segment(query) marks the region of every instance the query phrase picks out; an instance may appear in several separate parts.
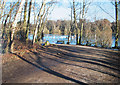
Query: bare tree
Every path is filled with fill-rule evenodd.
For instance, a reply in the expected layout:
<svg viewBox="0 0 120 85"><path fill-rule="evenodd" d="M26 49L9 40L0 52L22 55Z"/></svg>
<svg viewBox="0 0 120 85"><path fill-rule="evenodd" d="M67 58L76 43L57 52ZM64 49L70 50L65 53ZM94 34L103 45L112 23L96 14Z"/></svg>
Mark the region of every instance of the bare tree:
<svg viewBox="0 0 120 85"><path fill-rule="evenodd" d="M119 25L118 12L118 2L119 1L115 0L115 11L116 15L115 13L116 19L116 30L115 43L115 48L119 47L118 46L118 38L119 26Z"/></svg>
<svg viewBox="0 0 120 85"><path fill-rule="evenodd" d="M73 9L74 21L74 27L76 31L76 44L79 44L79 32L77 24L76 12L75 1L76 0L73 0Z"/></svg>
<svg viewBox="0 0 120 85"><path fill-rule="evenodd" d="M83 3L78 2L74 0L73 1L73 3L71 9L73 10L73 14L74 20L72 30L74 26L74 34L76 34L76 44L82 44L81 41L82 41L82 37L84 24L84 20L85 16L87 13L89 7L92 2L93 1L88 2L88 1L83 0ZM77 22L78 19L81 24L80 27L80 30ZM79 14L78 13L79 10ZM78 18L79 15L79 19ZM81 7L82 6L84 7ZM71 17L72 17L72 16L71 15Z"/></svg>
<svg viewBox="0 0 120 85"><path fill-rule="evenodd" d="M22 8L24 4L25 0L21 0L18 11L17 12L11 27L12 29L11 34L10 43L9 48L10 46L10 51L13 52L14 42L13 43L14 38L14 34L16 29L18 20L20 16L20 14L22 10Z"/></svg>
<svg viewBox="0 0 120 85"><path fill-rule="evenodd" d="M47 0L43 0L42 3L42 4L37 17L37 22L34 35L33 38L33 44L34 44L36 39L38 30L39 24L40 23L42 23L40 21L41 13L43 9L43 7L44 7L46 2L45 1Z"/></svg>
<svg viewBox="0 0 120 85"><path fill-rule="evenodd" d="M27 8L28 0L25 0L24 11L24 20L23 24L24 22L23 29L23 38L25 39L26 32L27 22L26 23L27 19L27 16L26 18L27 14Z"/></svg>
<svg viewBox="0 0 120 85"><path fill-rule="evenodd" d="M4 9L6 2L6 0L2 0L4 1L0 1L0 13L1 11L0 16L0 22L1 22L1 19L3 15ZM3 33L1 33L0 34L4 33L2 32L4 31L3 27L3 23L1 23L0 24L0 32L1 32ZM0 37L4 38L3 37L3 36L4 35L0 35ZM3 21L4 21L4 20L3 19Z"/></svg>
<svg viewBox="0 0 120 85"><path fill-rule="evenodd" d="M26 32L26 42L28 39L29 31L30 21L30 17L32 4L32 0L31 0L29 4L29 10L28 19Z"/></svg>
<svg viewBox="0 0 120 85"><path fill-rule="evenodd" d="M113 17L106 11L100 6L99 7L106 13L111 17L114 19L115 19L116 23L116 29L115 42L115 48L119 47L118 46L118 40L119 28L119 22L118 15L119 17L118 12L119 10L118 5L120 1L120 0L114 0L114 4L113 2L111 2L115 8L115 18Z"/></svg>
<svg viewBox="0 0 120 85"><path fill-rule="evenodd" d="M6 0L1 1L1 0L0 1L0 13L1 11L0 16L0 22L3 14L3 13L6 2ZM2 3L2 4L1 5L1 3Z"/></svg>
<svg viewBox="0 0 120 85"><path fill-rule="evenodd" d="M82 8L80 7L81 8L80 11L80 16L81 16L83 17L79 17L79 22L81 22L80 35L79 44L82 44L82 37L83 33L84 21L85 15L87 14L89 7L92 2L93 1L88 2L87 0L85 3L85 0L83 0L83 7Z"/></svg>
<svg viewBox="0 0 120 85"><path fill-rule="evenodd" d="M42 4L37 17L37 22L34 35L33 40L33 45L35 42L35 40L39 40L39 37L41 34L42 31L43 33L43 29L47 20L47 17L49 13L50 7L53 7L51 6L55 3L54 0L51 0L51 1L47 3L46 0L43 0ZM38 34L38 38L37 36ZM37 37L38 39L36 39Z"/></svg>
<svg viewBox="0 0 120 85"><path fill-rule="evenodd" d="M73 10L72 12L73 8L71 5L71 19L69 32L68 36L68 40L67 44L71 43L70 42L70 40L69 40L71 37L73 25L73 19L72 21L73 14Z"/></svg>
<svg viewBox="0 0 120 85"><path fill-rule="evenodd" d="M7 15L6 20L5 18L4 26L2 34L2 38L4 38L6 28L6 24L8 20L8 19L11 15L11 14L13 10L19 2L19 1L14 5L12 6L14 7L12 7ZM10 19L11 19L12 18L10 18Z"/></svg>

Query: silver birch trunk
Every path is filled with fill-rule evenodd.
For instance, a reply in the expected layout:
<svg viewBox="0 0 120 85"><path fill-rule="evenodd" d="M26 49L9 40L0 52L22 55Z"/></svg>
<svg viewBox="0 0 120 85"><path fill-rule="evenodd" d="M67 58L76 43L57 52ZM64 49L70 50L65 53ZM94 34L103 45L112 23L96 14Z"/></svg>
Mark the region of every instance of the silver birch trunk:
<svg viewBox="0 0 120 85"><path fill-rule="evenodd" d="M23 5L24 5L25 0L21 0L21 2L18 10L15 17L13 22L12 25L12 29L10 42L10 48L11 52L13 52L13 48L14 44L13 42L15 30L17 26L17 23L21 13Z"/></svg>
<svg viewBox="0 0 120 85"><path fill-rule="evenodd" d="M45 1L47 0L44 0L42 3L42 5L39 11L39 13L37 17L37 22L34 35L33 38L33 44L34 44L36 39L38 30L39 24L40 23L42 22L39 22L39 18L41 15L42 10L45 4Z"/></svg>

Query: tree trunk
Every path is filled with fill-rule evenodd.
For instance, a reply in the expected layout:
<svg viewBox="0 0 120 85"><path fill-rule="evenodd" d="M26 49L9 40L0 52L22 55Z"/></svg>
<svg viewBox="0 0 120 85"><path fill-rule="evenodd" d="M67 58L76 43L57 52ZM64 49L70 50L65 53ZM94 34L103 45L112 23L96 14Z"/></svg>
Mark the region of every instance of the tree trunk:
<svg viewBox="0 0 120 85"><path fill-rule="evenodd" d="M13 5L13 8L11 4L10 7L11 8L8 15L7 16L4 23L3 32L2 32L2 37L4 39L7 38L7 45L5 49L5 51L6 53L9 52L10 34L9 33L10 32L10 20L11 20L11 13L17 4L19 3L17 2L15 5ZM7 31L7 29L6 29L6 23L7 23L8 19L9 18L9 23L8 26L9 26L8 31ZM10 18L9 17L10 17Z"/></svg>
<svg viewBox="0 0 120 85"><path fill-rule="evenodd" d="M80 37L79 44L81 45L82 44L82 40L83 28L84 24L83 23L84 16L85 6L85 0L83 0L83 10L82 17L81 26L80 33Z"/></svg>
<svg viewBox="0 0 120 85"><path fill-rule="evenodd" d="M34 33L34 36L33 36L33 45L35 42L36 41L37 33L38 33L38 27L39 27L39 23L41 23L41 22L39 22L39 17L40 17L42 10L45 4L45 0L42 2L42 5L38 14L38 16L37 16L37 24L36 24L36 28ZM41 21L41 20L40 21Z"/></svg>
<svg viewBox="0 0 120 85"><path fill-rule="evenodd" d="M8 53L9 52L9 48L10 38L10 29L11 21L10 23L11 19L12 15L11 17L12 14L10 12L9 17L10 17L9 20L9 24L8 25L9 27L7 31L7 45L5 49L5 52ZM12 8L12 3L10 7Z"/></svg>
<svg viewBox="0 0 120 85"><path fill-rule="evenodd" d="M0 21L1 23L1 18L3 14L3 11L5 6L6 0L3 0L3 2L1 6L0 11L1 12L0 15ZM2 29L2 39L3 39L5 32L4 26ZM1 3L0 2L0 4L1 4ZM0 27L0 29L1 29L1 28Z"/></svg>
<svg viewBox="0 0 120 85"><path fill-rule="evenodd" d="M79 33L77 25L76 14L75 1L73 0L73 7L74 19L74 26L76 30L76 43L78 46L79 42Z"/></svg>
<svg viewBox="0 0 120 85"><path fill-rule="evenodd" d="M27 8L28 0L25 0L24 11L24 20L23 31L23 35L22 33L23 37L22 39L26 39L26 30L27 24L26 19L27 21L26 17L27 19L26 15L27 17Z"/></svg>
<svg viewBox="0 0 120 85"><path fill-rule="evenodd" d="M83 27L83 20L81 24L80 35L79 44L82 45L82 39Z"/></svg>
<svg viewBox="0 0 120 85"><path fill-rule="evenodd" d="M116 17L116 30L115 43L115 48L119 47L118 46L118 36L119 26L118 13L118 5L117 0L115 0L115 5Z"/></svg>
<svg viewBox="0 0 120 85"><path fill-rule="evenodd" d="M73 18L72 13L73 13L72 10L73 12L72 7L71 5L71 20L69 32L68 37L68 44L70 44L71 32L73 26L72 23L72 16Z"/></svg>
<svg viewBox="0 0 120 85"><path fill-rule="evenodd" d="M32 0L31 0L29 4L29 9L28 20L27 24L26 37L26 41L28 41L29 32L30 22L30 17L32 4Z"/></svg>
<svg viewBox="0 0 120 85"><path fill-rule="evenodd" d="M10 46L10 51L13 52L14 44L13 39L14 41L14 35L17 23L18 20L20 16L20 14L22 10L22 8L24 4L25 0L21 0L21 2L18 10L15 17L11 27L12 28L12 32L10 32L10 37L11 35L10 41L9 48Z"/></svg>
<svg viewBox="0 0 120 85"><path fill-rule="evenodd" d="M39 28L38 32L37 41L42 41L40 43L44 42L43 41L44 33L43 34L44 27L47 22L48 10L49 12L50 6L49 6L46 11L46 6L45 4L43 14L41 15L40 20L39 27L37 28Z"/></svg>
<svg viewBox="0 0 120 85"><path fill-rule="evenodd" d="M1 4L0 9L0 13L1 11L0 16L0 22L1 20L1 19L3 12L6 2L6 0L3 0L3 1L2 5L0 0L0 6Z"/></svg>

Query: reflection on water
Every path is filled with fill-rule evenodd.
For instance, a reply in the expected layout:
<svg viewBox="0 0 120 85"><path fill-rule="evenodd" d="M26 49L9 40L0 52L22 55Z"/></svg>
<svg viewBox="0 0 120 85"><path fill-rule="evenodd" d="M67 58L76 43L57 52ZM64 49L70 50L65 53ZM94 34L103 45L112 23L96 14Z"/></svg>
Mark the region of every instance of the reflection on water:
<svg viewBox="0 0 120 85"><path fill-rule="evenodd" d="M58 40L59 41L64 41L66 45L68 41L68 37L67 35L56 35L50 34L46 34L45 36L44 34L43 42L49 41L50 44L56 44ZM76 45L76 40L75 36L71 36L69 39L70 40L70 44L75 45ZM114 47L115 45L115 35L112 35L112 46L110 47ZM33 35L29 35L29 39L32 40L33 39ZM119 41L118 45L120 46L120 38Z"/></svg>

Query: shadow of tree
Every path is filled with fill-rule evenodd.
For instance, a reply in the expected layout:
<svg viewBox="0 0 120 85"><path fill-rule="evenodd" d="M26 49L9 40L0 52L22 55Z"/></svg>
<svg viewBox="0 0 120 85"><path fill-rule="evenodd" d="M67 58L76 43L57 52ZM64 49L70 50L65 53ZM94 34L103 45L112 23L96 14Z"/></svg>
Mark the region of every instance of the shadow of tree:
<svg viewBox="0 0 120 85"><path fill-rule="evenodd" d="M91 64L102 66L108 68L117 72L120 72L119 68L120 70L120 64L116 62L113 62L111 59L111 61L106 59L106 62L103 58L102 60L98 58L95 58L87 56L75 55L74 56L71 52L67 53L56 49L52 49L48 48L47 50L47 54L49 51L49 54L54 55L52 54L57 52L61 54L61 56L57 56L56 54L56 58L57 57L67 60L79 62L85 62ZM63 56L65 57L62 57Z"/></svg>
<svg viewBox="0 0 120 85"><path fill-rule="evenodd" d="M89 85L85 83L78 80L69 77L55 71L54 71L49 68L43 65L40 60L40 57L39 56L36 62L39 63L39 65L35 64L29 61L30 61L20 56L18 54L15 53L11 53L19 57L21 59L24 61L34 66L39 69L48 73L64 79L69 80L73 82L78 83L78 84ZM39 65L41 65L39 66ZM36 54L36 53L35 53Z"/></svg>
<svg viewBox="0 0 120 85"><path fill-rule="evenodd" d="M88 56L84 56L78 55L80 56L76 56L70 53L74 51L71 50L69 49L73 49L73 47L59 46L60 47L56 47L58 48L69 51L69 55L68 53L62 53L69 56L72 55L77 58L85 59L89 59L90 60L95 61L109 65L113 66L119 69L120 69L119 67L120 67L119 61L120 59L119 54L120 56L120 53L118 53L112 52L112 53L108 51L104 51L92 49L90 50L84 48L83 47L81 51L81 49L76 49L75 47L74 52L76 53L83 54L87 54L91 55L90 57ZM98 58L92 57L92 55L100 56L102 58ZM103 54L94 53L97 51L100 53L101 53ZM110 56L105 55L107 54ZM48 49L49 51L51 50L49 49ZM117 57L112 57L115 56ZM53 48L52 50L54 50Z"/></svg>
<svg viewBox="0 0 120 85"><path fill-rule="evenodd" d="M116 53L116 52L110 52L110 51L106 51L106 50L90 49L89 51L88 48L83 48L81 49L79 47L73 47L72 46L70 47L70 46L56 46L56 48L60 48L60 49L63 49L71 52L75 52L75 53L83 53L83 54L89 53L91 56L92 54L100 55L104 57L108 58L113 60L117 60L117 61L120 60L119 54L120 55L120 52L119 53ZM116 55L117 57L110 57L110 56L113 56ZM96 52L99 52L99 53L96 53ZM101 54L101 53L103 53ZM75 48L75 49L74 48ZM73 50L74 49L74 50Z"/></svg>
<svg viewBox="0 0 120 85"><path fill-rule="evenodd" d="M120 66L116 61L118 60L115 58L111 58L110 56L106 56L106 53L109 53L109 51L104 51L106 52L99 50L101 51L97 50L94 50L90 51L92 50L81 49L75 48L77 50L72 50L73 48L71 47L61 46L57 46L55 47L54 45L54 48L58 48L59 49L54 49L50 47L42 48L40 46L40 50L39 47L35 50L37 50L36 52L31 50L29 50L31 54L31 57L29 54L29 58L35 62L37 63L35 64L33 63L28 60L25 59L27 58L24 58L14 53L12 54L14 54L23 60L32 65L46 72L59 77L64 79L72 81L80 84L84 84L84 83L80 81L69 77L62 74L51 69L51 67L44 64L44 62L42 62L42 59L44 59L57 62L57 63L71 66L74 66L87 69L90 70L98 72L109 75L110 76L116 77L116 78L120 79L120 75L116 75L120 73L119 66L120 68ZM89 67L90 66L79 65L75 63L70 63L65 61L71 61L80 63L81 62L93 65L97 65L99 67L95 68ZM99 55L102 57L106 57L104 58L99 58L90 56L86 56L80 55L72 54L72 52L80 54L85 54L85 53L90 55L95 54L96 56ZM108 71L100 69L99 66L101 66L101 67L106 69L107 68L111 70L111 71ZM102 54L94 53L94 51L96 51L97 51L101 53ZM33 59L33 54L36 57L34 58ZM42 53L47 54L47 55L43 55ZM55 57L48 57L50 56L54 56ZM114 73L110 72L113 71L116 73ZM66 52L67 50L69 53ZM64 52L63 50L65 50L65 52ZM118 54L117 52L116 56ZM59 53L61 54L56 54ZM61 50L59 50L60 48ZM48 54L49 56L47 56Z"/></svg>
<svg viewBox="0 0 120 85"><path fill-rule="evenodd" d="M40 57L41 56L44 58L54 61L56 61L56 62L68 65L75 66L88 69L91 70L103 73L104 74L106 74L120 79L119 75L116 75L109 72L102 71L102 70L89 67L82 66L74 64L67 63L58 59L54 58L56 59L50 58L49 57L39 54L42 52L38 51L40 52L38 53L31 51L29 51L35 54L38 59L36 60L41 60ZM108 66L97 63L89 61L86 60L88 59L84 60L73 60L65 57L64 55L64 57L57 55L52 54L54 53L48 52L44 52L42 53L46 53L50 55L55 56L58 58L63 58L61 59L68 60L78 62L83 62L91 64L95 64L96 65L105 67L109 68L118 72L119 70L114 68L108 67ZM38 64L42 64L38 61L37 62ZM72 55L67 56L70 57L74 55ZM75 55L73 56L75 57ZM74 58L74 59L75 59L76 58Z"/></svg>

